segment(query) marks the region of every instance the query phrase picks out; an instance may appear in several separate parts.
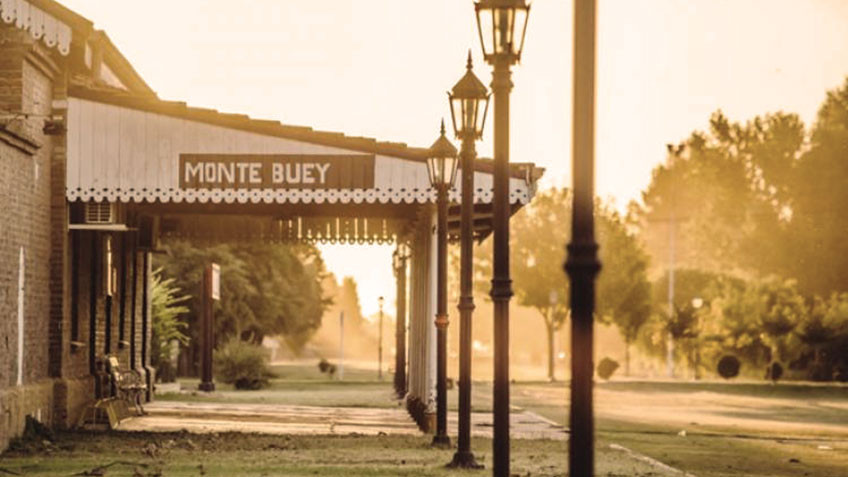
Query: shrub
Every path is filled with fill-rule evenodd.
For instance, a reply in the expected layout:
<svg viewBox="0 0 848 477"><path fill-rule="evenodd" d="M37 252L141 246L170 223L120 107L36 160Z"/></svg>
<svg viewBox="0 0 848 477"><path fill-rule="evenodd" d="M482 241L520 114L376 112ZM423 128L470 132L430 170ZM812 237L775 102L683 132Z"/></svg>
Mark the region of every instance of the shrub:
<svg viewBox="0 0 848 477"><path fill-rule="evenodd" d="M332 377L335 375L337 369L336 365L333 364L326 360L327 359L322 358L319 363L318 366L321 373L325 373Z"/></svg>
<svg viewBox="0 0 848 477"><path fill-rule="evenodd" d="M725 355L718 361L717 371L720 376L726 379L731 379L739 375L741 364L739 359L731 355Z"/></svg>
<svg viewBox="0 0 848 477"><path fill-rule="evenodd" d="M598 376L605 380L609 380L617 369L620 367L619 363L609 358L605 358L597 365L597 372Z"/></svg>
<svg viewBox="0 0 848 477"><path fill-rule="evenodd" d="M255 390L268 386L270 378L274 376L268 365L270 358L269 352L262 346L232 338L223 346L214 353L215 374L222 382L234 385L236 389L247 390Z"/></svg>
<svg viewBox="0 0 848 477"><path fill-rule="evenodd" d="M766 379L769 379L776 383L782 376L783 374L783 366L779 362L775 361L768 365L766 375Z"/></svg>

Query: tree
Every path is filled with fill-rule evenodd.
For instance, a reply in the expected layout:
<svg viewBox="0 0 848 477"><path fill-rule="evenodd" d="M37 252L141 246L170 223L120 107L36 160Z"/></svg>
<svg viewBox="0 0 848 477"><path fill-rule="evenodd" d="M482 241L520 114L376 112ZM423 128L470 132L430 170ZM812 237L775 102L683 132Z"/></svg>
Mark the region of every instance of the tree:
<svg viewBox="0 0 848 477"><path fill-rule="evenodd" d="M799 361L804 364L808 364L808 374L810 379L817 381L827 381L835 378L844 381L848 381L848 293L834 294L827 300L816 297L811 310L799 325L798 330L799 338L808 348L802 352Z"/></svg>
<svg viewBox="0 0 848 477"><path fill-rule="evenodd" d="M848 121L848 78L840 88L829 92L817 115L817 120L810 135L809 148L796 162L791 170L791 175L787 180L788 210L791 214L786 243L785 276L797 279L799 287L802 291L828 297L832 292L848 292L848 186Z"/></svg>
<svg viewBox="0 0 848 477"><path fill-rule="evenodd" d="M766 280L743 283L726 283L717 301L721 307L722 351L730 351L756 367L761 368L770 362L794 362L803 352L797 331L801 324L808 320L809 309L793 281L771 278Z"/></svg>
<svg viewBox="0 0 848 477"><path fill-rule="evenodd" d="M796 280L800 292L827 297L832 293L848 291L848 215L848 160L848 82L847 78L841 87L827 93L812 129L808 132L798 115L780 112L756 117L744 123L731 121L719 111L711 115L708 132L695 132L683 142L682 154L673 147L666 163L655 168L651 183L644 192L639 216L649 252L656 260L667 256L671 236L677 244L676 262L681 266L725 273L729 272L741 277L762 279L773 275Z"/></svg>
<svg viewBox="0 0 848 477"><path fill-rule="evenodd" d="M347 276L343 278L338 303L345 315L345 323L357 328L362 326L364 319L361 310L361 306L359 300L357 283L353 277Z"/></svg>
<svg viewBox="0 0 848 477"><path fill-rule="evenodd" d="M778 113L757 117L746 123L732 122L719 111L711 115L708 132L695 132L678 147L670 146L668 161L654 169L651 183L643 193L643 205L638 215L648 250L657 265L672 258L670 248L674 246L673 266L746 276L764 276L781 272L786 252L782 239L787 227L786 207L789 202L789 177L804 140L804 125L795 114Z"/></svg>
<svg viewBox="0 0 848 477"><path fill-rule="evenodd" d="M153 272L151 288L151 363L157 370L157 376L161 376L164 381L171 381L176 377L170 360L170 342L175 341L183 345L188 344L188 336L183 332L188 325L179 318L190 310L183 304L192 297L185 295L180 295L180 289L174 285L174 278L162 279L162 269L158 268Z"/></svg>
<svg viewBox="0 0 848 477"><path fill-rule="evenodd" d="M278 335L283 337L295 351L304 345L320 325L323 312L331 301L323 295L321 284L326 274L323 262L317 249L310 245L285 245L257 243L225 244L198 246L186 241L175 241L166 244L167 255L156 257L166 276L171 277L180 289L189 291L192 298L184 302L190 311L189 331L192 336L197 336L197 318L200 307L199 299L203 268L213 261L221 266L221 300L214 305L216 343L223 343L231 337L260 344L264 337Z"/></svg>
<svg viewBox="0 0 848 477"><path fill-rule="evenodd" d="M653 285L653 308L655 312L657 328L655 332L663 336L670 336L672 348L682 353L696 377L700 376L700 368L702 348L704 344L715 339L715 336L705 324L705 316L708 312L709 304L716 299L719 293L718 287L721 282L731 278L710 272L685 268L674 270L673 304L669 310L669 272L667 271Z"/></svg>
<svg viewBox="0 0 848 477"><path fill-rule="evenodd" d="M565 260L565 244L569 241L571 216L571 194L569 190L552 188L538 193L531 204L515 215L510 222L511 271L518 304L536 309L544 321L548 340L548 377L554 379L554 334L567 321L569 305L569 284L562 267ZM599 201L595 207L600 247L600 258L604 266L598 281L597 319L601 322L617 324L628 346L627 369L629 373L629 348L635 337L650 315L650 285L646 276L647 258L633 234L628 230L624 220L614 208ZM491 243L477 249L475 270L485 276L491 268ZM477 284L486 284L484 280L477 280Z"/></svg>

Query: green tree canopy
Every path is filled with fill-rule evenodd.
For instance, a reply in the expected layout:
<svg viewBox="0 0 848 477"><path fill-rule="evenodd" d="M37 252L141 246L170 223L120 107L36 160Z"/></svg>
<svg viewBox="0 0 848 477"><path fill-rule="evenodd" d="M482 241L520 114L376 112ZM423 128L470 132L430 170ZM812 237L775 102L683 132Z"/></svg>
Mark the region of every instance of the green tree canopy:
<svg viewBox="0 0 848 477"><path fill-rule="evenodd" d="M185 303L190 310L190 327L196 336L202 273L206 264L214 262L221 266L221 300L215 303L215 325L217 342L221 343L232 337L258 343L266 336L281 335L296 349L302 347L320 325L323 312L330 302L323 294L321 285L326 273L323 262L316 248L308 245L288 245L253 243L198 246L186 241L174 241L166 245L167 255L156 257L166 277L171 277L179 288L188 292L193 298Z"/></svg>
<svg viewBox="0 0 848 477"><path fill-rule="evenodd" d="M514 216L510 223L511 274L518 304L537 309L544 320L550 337L567 320L569 303L569 283L562 267L566 257L565 246L569 240L572 208L570 190L553 188L539 192L531 204ZM640 329L650 316L651 296L650 285L647 279L647 258L635 236L628 228L623 218L612 206L598 201L595 210L600 256L603 266L597 285L597 318L600 322L616 324L629 347ZM491 242L477 248L477 273L484 276L490 276L491 264ZM478 285L489 285L486 280L477 280ZM549 355L554 351L549 345Z"/></svg>

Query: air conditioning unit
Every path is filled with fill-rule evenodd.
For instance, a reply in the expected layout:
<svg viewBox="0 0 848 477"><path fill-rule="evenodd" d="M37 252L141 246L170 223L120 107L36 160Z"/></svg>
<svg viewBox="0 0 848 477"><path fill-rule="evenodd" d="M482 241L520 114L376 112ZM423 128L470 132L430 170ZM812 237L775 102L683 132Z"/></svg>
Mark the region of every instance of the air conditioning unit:
<svg viewBox="0 0 848 477"><path fill-rule="evenodd" d="M117 206L115 203L105 202L87 202L85 205L85 209L84 222L87 224L96 224L100 225L109 224L115 224L117 217Z"/></svg>
<svg viewBox="0 0 848 477"><path fill-rule="evenodd" d="M92 201L90 202L77 202L70 204L70 216L69 229L77 230L127 231L124 208L121 204L104 201L98 202Z"/></svg>

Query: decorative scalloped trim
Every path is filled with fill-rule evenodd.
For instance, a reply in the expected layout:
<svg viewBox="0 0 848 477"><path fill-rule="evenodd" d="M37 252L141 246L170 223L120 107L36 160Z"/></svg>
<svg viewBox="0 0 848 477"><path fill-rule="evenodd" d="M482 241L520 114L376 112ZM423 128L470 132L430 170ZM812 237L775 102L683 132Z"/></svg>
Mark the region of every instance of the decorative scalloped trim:
<svg viewBox="0 0 848 477"><path fill-rule="evenodd" d="M0 17L2 21L8 24L14 23L16 27L29 32L33 39L43 41L48 47L55 48L64 56L69 55L72 36L72 29L51 15L23 0L0 0Z"/></svg>
<svg viewBox="0 0 848 477"><path fill-rule="evenodd" d="M402 192L376 189L290 189L286 190L264 189L241 190L225 189L136 189L122 190L117 188L87 189L78 189L66 188L66 196L69 201L96 201L148 203L158 202L191 203L255 203L276 204L291 203L343 204L352 203L358 204L367 203L393 204L408 203L435 203L437 193L429 189ZM532 197L532 191L515 189L510 192L510 203L527 204ZM493 194L491 189L478 189L474 195L474 203L491 203ZM462 195L457 191L452 189L449 194L450 200L458 203Z"/></svg>

